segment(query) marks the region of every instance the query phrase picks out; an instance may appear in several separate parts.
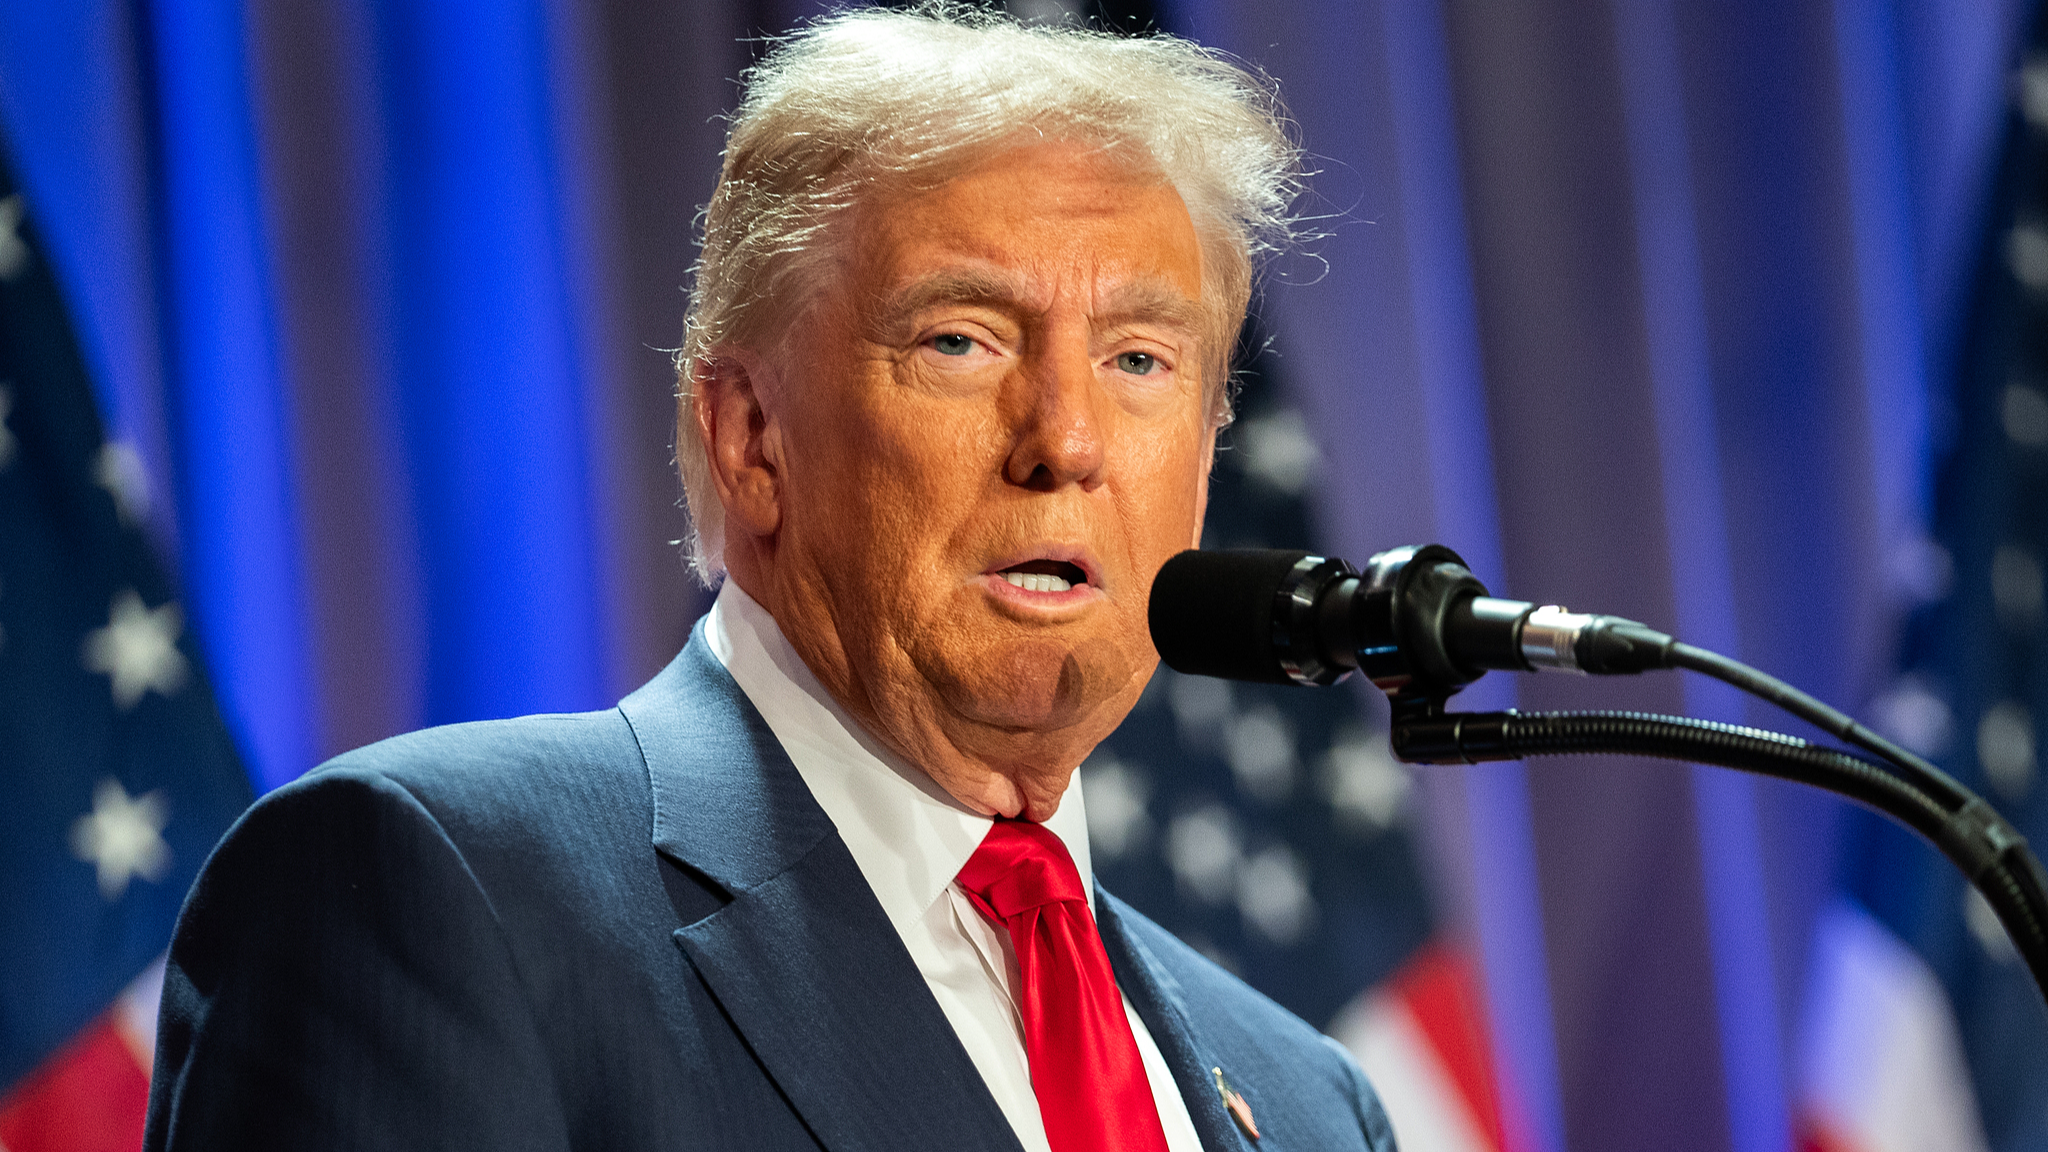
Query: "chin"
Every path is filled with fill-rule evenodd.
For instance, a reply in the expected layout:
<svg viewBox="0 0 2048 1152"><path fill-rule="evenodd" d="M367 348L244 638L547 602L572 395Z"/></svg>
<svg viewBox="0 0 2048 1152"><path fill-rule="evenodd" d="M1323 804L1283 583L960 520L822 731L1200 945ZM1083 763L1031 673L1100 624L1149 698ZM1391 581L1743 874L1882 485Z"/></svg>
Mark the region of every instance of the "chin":
<svg viewBox="0 0 2048 1152"><path fill-rule="evenodd" d="M1136 692L1077 704L1055 722L1013 709L987 709L982 716L968 716L975 729L955 746L1021 788L1034 805L1045 804L1044 812L1033 817L1041 820L1053 810L1079 764L1121 723L1135 701Z"/></svg>
<svg viewBox="0 0 2048 1152"><path fill-rule="evenodd" d="M1130 658L1121 646L1100 638L1075 641L1036 636L1005 641L964 664L960 676L947 678L949 703L956 713L984 725L1021 734L1061 732L1092 720L1099 726L1102 711L1130 692L1139 662ZM1120 720L1126 705L1098 735L1104 735Z"/></svg>

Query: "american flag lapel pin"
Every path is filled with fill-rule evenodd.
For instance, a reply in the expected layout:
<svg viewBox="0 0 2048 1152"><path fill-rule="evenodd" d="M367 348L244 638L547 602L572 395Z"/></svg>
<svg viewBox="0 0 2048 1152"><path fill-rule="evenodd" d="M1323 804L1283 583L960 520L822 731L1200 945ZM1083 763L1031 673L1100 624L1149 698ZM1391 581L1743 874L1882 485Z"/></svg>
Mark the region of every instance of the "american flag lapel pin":
<svg viewBox="0 0 2048 1152"><path fill-rule="evenodd" d="M1254 1141L1258 1140L1260 1135L1249 1106L1243 1096L1230 1086L1220 1067L1212 1067L1220 1097L1226 1109L1241 1129Z"/></svg>

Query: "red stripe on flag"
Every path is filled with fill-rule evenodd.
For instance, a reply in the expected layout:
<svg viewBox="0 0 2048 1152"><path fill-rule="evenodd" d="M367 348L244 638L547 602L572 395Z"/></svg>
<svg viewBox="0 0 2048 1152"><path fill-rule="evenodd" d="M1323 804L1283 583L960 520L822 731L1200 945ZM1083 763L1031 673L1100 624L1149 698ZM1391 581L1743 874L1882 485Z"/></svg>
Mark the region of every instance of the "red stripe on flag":
<svg viewBox="0 0 2048 1152"><path fill-rule="evenodd" d="M1796 1152L1862 1152L1857 1144L1831 1129L1824 1123L1810 1116L1800 1118L1795 1135Z"/></svg>
<svg viewBox="0 0 2048 1152"><path fill-rule="evenodd" d="M1495 1148L1508 1148L1485 1021L1481 1011L1478 984L1461 953L1439 941L1424 947L1389 980L1387 989L1407 1007L1455 1083L1480 1131Z"/></svg>
<svg viewBox="0 0 2048 1152"><path fill-rule="evenodd" d="M134 1152L141 1146L150 1079L109 1012L79 1034L0 1099L0 1144L8 1152Z"/></svg>

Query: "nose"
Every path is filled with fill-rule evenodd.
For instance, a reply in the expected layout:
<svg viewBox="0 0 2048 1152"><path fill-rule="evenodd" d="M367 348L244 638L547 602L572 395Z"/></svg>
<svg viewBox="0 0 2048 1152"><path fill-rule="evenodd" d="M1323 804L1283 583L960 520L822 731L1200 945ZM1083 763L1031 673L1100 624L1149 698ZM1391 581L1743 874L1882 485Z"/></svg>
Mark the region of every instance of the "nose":
<svg viewBox="0 0 2048 1152"><path fill-rule="evenodd" d="M1004 466L1009 482L1035 491L1052 491L1073 484L1090 491L1101 484L1106 455L1102 412L1098 406L1104 398L1085 333L1055 335L1042 341L1036 355L1027 356L1018 378L1019 396L1013 448Z"/></svg>

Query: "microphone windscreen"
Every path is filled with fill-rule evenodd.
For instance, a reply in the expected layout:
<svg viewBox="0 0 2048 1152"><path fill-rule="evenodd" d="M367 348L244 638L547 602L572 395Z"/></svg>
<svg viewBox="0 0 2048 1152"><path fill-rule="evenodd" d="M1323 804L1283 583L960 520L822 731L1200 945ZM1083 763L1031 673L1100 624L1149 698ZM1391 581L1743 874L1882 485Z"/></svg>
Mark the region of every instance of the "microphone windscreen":
<svg viewBox="0 0 2048 1152"><path fill-rule="evenodd" d="M1188 550L1168 560L1154 580L1147 615L1153 643L1167 666L1179 672L1246 681L1292 684L1281 664L1273 640L1272 617L1276 594L1294 565L1309 553L1284 550Z"/></svg>

